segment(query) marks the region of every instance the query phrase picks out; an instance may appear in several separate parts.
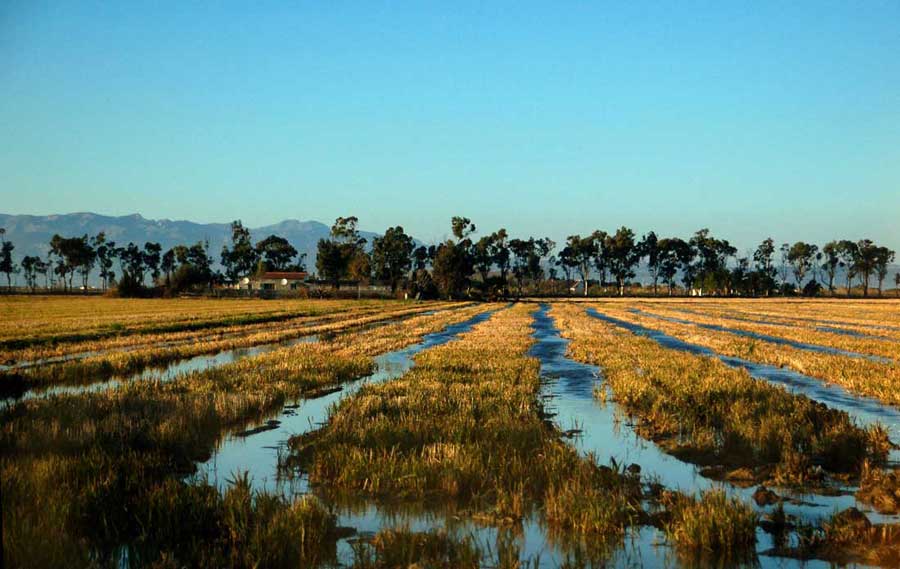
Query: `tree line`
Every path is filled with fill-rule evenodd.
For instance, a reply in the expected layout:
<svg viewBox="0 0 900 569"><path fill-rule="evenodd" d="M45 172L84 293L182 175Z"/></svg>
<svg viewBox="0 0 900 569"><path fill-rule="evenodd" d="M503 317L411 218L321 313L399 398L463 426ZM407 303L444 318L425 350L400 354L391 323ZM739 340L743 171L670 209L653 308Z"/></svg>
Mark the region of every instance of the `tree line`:
<svg viewBox="0 0 900 569"><path fill-rule="evenodd" d="M327 236L318 242L315 268L318 278L338 289L348 281L362 285L375 280L389 285L394 294L400 288L420 297L493 298L539 294L591 294L592 287L625 296L640 264L648 268L653 293L675 294L679 289L705 295L763 296L796 293L813 296L827 289L833 295L841 283L849 295L856 282L867 297L873 277L881 296L895 252L868 239L830 241L821 247L801 241L777 246L772 238L764 239L753 252L741 257L729 241L715 237L703 228L687 240L676 237L659 237L652 231L640 237L626 226L609 233L599 230L586 235L572 234L559 246L549 238L513 238L502 228L475 239L476 227L468 217L452 217L450 228L452 237L435 245L419 245L401 226L391 227L369 243L359 233L357 217L338 217ZM11 288L13 274L21 272L28 287L35 291L41 278L45 288L60 287L71 290L75 277L85 290L91 274L96 270L103 290L113 287L122 295L139 295L149 286L172 292L214 287L267 271L306 271L305 258L285 239L273 234L253 244L249 230L238 220L231 223L231 236L220 252L221 270L215 269L208 242L178 245L164 252L158 243L116 245L101 232L95 236L65 237L53 235L46 259L25 255L17 266L12 259L13 245L0 227L0 269ZM894 274L894 284L900 288L900 273Z"/></svg>

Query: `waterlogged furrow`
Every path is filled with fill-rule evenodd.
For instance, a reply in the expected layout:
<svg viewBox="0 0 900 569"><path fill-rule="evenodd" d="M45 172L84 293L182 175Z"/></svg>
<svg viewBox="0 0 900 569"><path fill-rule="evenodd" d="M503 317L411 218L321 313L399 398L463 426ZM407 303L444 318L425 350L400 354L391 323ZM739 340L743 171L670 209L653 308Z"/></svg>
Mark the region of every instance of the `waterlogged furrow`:
<svg viewBox="0 0 900 569"><path fill-rule="evenodd" d="M668 306L667 308L683 314L709 316L739 322L747 322L769 326L784 327L806 328L873 340L891 341L896 342L900 341L900 327L893 327L876 323L878 321L862 322L816 318L807 318L795 316L782 316L771 314L763 314L733 309L718 308L714 306L705 306L691 309L682 307Z"/></svg>
<svg viewBox="0 0 900 569"><path fill-rule="evenodd" d="M44 365L95 356L102 356L117 352L153 347L173 347L180 344L221 340L237 336L245 336L254 333L320 324L341 319L357 317L373 313L402 309L403 305L357 305L327 304L322 306L313 306L305 313L282 315L277 313L273 321L271 316L261 315L262 320L256 323L250 322L191 330L156 333L135 333L109 337L102 337L80 342L66 342L54 344L43 344L17 350L0 351L0 361L9 362L0 368L10 370ZM432 303L435 307L443 303Z"/></svg>
<svg viewBox="0 0 900 569"><path fill-rule="evenodd" d="M128 376L151 366L159 367L167 363L206 354L265 344L275 344L287 342L305 336L326 333L335 333L358 327L429 312L430 306L414 306L401 309L354 317L350 316L342 320L315 325L271 330L243 336L207 342L202 341L170 347L155 347L92 357L64 364L29 369L19 373L10 373L0 377L5 392L13 392L43 386L58 384L89 383L99 381L116 376Z"/></svg>
<svg viewBox="0 0 900 569"><path fill-rule="evenodd" d="M322 489L377 498L438 499L467 505L492 519L521 519L535 502L545 502L549 519L561 525L579 526L583 508L569 508L579 494L571 491L580 485L595 485L592 495L602 488L609 490L609 531L620 531L635 515L635 486L620 476L581 459L542 420L538 394L540 386L537 360L525 356L531 342L531 307L519 305L497 314L456 341L420 353L411 372L390 383L365 387L343 402L330 414L327 426L316 434L291 441L300 460L309 468L310 482Z"/></svg>
<svg viewBox="0 0 900 569"><path fill-rule="evenodd" d="M318 300L267 300L163 299L115 299L92 297L81 298L70 296L28 296L3 297L2 302L6 324L0 334L0 348L7 350L42 344L56 344L135 334L159 334L280 320L306 315L326 314L335 310L371 305L384 304L384 301Z"/></svg>
<svg viewBox="0 0 900 569"><path fill-rule="evenodd" d="M364 497L397 509L398 501L421 507L423 503L494 524L526 522L539 510L550 543L575 545L590 537L594 554L621 540L627 527L638 526L649 520L642 506L643 493L639 474L599 466L592 455L583 456L560 439L560 432L543 419L538 361L527 356L531 343L532 308L519 305L496 315L453 343L418 354L416 367L394 382L364 388L334 409L322 431L293 439L294 457L307 470L316 489L335 500ZM666 493L666 512L659 521L676 547L690 551L708 550L722 555L739 550L752 552L756 519L751 509L715 492L696 498ZM712 538L695 524L700 511L712 508L719 532ZM393 528L383 528L379 535L386 541L434 539L435 534L392 534ZM370 553L381 560L389 556L391 547L376 540ZM517 548L512 558L518 564L522 554ZM423 558L408 558L405 563L422 562Z"/></svg>
<svg viewBox="0 0 900 569"><path fill-rule="evenodd" d="M600 366L618 404L641 419L639 431L671 453L691 462L721 469L726 478L768 482L782 485L811 484L821 481L820 469L836 475L859 475L866 461L878 463L885 461L888 443L882 430L856 428L848 415L766 383L754 380L745 370L731 368L715 359L665 349L652 340L639 337L592 318L577 306L561 305L553 310L564 335L572 339L570 353L575 359Z"/></svg>
<svg viewBox="0 0 900 569"><path fill-rule="evenodd" d="M285 504L281 498L265 497L241 508L264 508L253 517L274 532L254 546L242 539L249 527L232 527L238 518L229 518L228 495L223 499L214 485L181 483L173 479L193 470L195 462L208 456L222 435L261 422L289 402L314 390L373 373L374 360L364 352L378 349L379 343L374 338L345 347L309 343L229 366L187 374L173 382L136 382L103 392L31 400L14 405L2 413L0 447L3 451L2 471L4 566L47 565L87 566L89 558L112 560L126 543L148 563L167 555L187 566L232 564L250 566L243 555L288 555L287 559L320 559L318 547L328 538L333 555L335 522L313 503ZM419 317L406 341L418 342L418 332L466 317L465 311ZM295 551L305 536L316 539L306 553ZM243 490L231 497L248 496Z"/></svg>
<svg viewBox="0 0 900 569"><path fill-rule="evenodd" d="M838 333L825 332L815 329L799 329L783 326L773 326L746 321L739 324L725 322L721 318L694 313L690 318L673 311L654 306L637 308L641 314L666 318L679 323L693 325L713 330L754 336L758 339L772 343L781 343L799 349L844 356L866 358L884 363L900 357L900 341L890 342L862 338Z"/></svg>
<svg viewBox="0 0 900 569"><path fill-rule="evenodd" d="M708 348L721 355L730 356L777 367L786 367L811 377L840 385L852 393L876 399L890 405L900 405L900 362L882 363L862 359L809 352L786 346L712 330L699 330L692 326L645 317L625 311L617 311L604 304L602 311L618 318L664 332L683 341Z"/></svg>

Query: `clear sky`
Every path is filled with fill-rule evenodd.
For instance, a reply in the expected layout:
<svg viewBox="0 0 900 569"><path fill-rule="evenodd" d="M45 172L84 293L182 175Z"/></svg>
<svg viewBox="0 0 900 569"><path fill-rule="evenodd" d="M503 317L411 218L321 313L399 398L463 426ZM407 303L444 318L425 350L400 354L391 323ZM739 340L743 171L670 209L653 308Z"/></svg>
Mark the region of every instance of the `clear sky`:
<svg viewBox="0 0 900 569"><path fill-rule="evenodd" d="M744 249L770 234L778 241L870 237L900 251L900 2L486 2L118 2L7 0L0 4L0 212L44 214L86 211L213 222L240 218L251 227L290 218L330 220L339 215L357 215L363 228L376 231L397 223L424 240L446 236L451 215L466 214L483 230L506 226L512 233L552 236L628 225L636 230L686 236L704 225Z"/></svg>

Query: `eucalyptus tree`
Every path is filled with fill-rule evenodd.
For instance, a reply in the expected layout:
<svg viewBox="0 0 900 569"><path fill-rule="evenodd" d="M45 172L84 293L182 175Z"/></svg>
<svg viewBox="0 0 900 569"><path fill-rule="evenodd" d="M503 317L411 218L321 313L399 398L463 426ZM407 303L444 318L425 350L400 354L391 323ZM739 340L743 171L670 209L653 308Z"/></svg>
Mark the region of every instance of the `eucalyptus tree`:
<svg viewBox="0 0 900 569"><path fill-rule="evenodd" d="M11 289L12 284L11 276L18 271L12 257L12 253L15 248L14 244L4 238L6 232L5 228L0 228L0 272L5 273L7 278L8 288Z"/></svg>
<svg viewBox="0 0 900 569"><path fill-rule="evenodd" d="M255 248L257 259L263 259L268 270L279 271L290 270L292 267L292 261L298 254L297 250L285 238L275 235L271 235L256 243Z"/></svg>
<svg viewBox="0 0 900 569"><path fill-rule="evenodd" d="M870 277L875 270L879 254L879 248L872 240L864 239L857 242L856 266L860 275L863 289L863 295L868 297L869 281Z"/></svg>
<svg viewBox="0 0 900 569"><path fill-rule="evenodd" d="M96 253L90 244L88 236L65 238L57 234L51 239L50 246L51 253L57 257L55 271L60 277L67 288L72 289L72 281L76 272L81 274L85 289L87 288L87 283L90 271L93 267L96 259Z"/></svg>
<svg viewBox="0 0 900 569"><path fill-rule="evenodd" d="M658 284L660 273L660 267L659 240L655 232L651 231L643 237L639 245L640 257L647 257L647 265L652 277L654 296L658 291Z"/></svg>
<svg viewBox="0 0 900 569"><path fill-rule="evenodd" d="M572 256L572 249L569 245L565 245L560 251L556 259L556 265L562 268L565 279L567 282L571 281L571 275L573 270L576 266Z"/></svg>
<svg viewBox="0 0 900 569"><path fill-rule="evenodd" d="M472 245L470 236L475 232L476 228L469 218L455 216L451 219L451 225L452 233L456 241L449 239L437 247L432 265L433 280L440 293L448 298L453 298L461 294L475 270L471 249Z"/></svg>
<svg viewBox="0 0 900 569"><path fill-rule="evenodd" d="M635 276L634 267L638 264L641 257L641 250L635 242L633 230L623 226L618 229L615 234L606 236L603 247L603 254L610 272L616 280L619 296L624 296L625 286L626 281Z"/></svg>
<svg viewBox="0 0 900 569"><path fill-rule="evenodd" d="M473 263L476 271L479 275L482 283L486 286L488 282L490 272L494 265L493 245L494 235L487 235L482 237L473 244L472 251Z"/></svg>
<svg viewBox="0 0 900 569"><path fill-rule="evenodd" d="M853 278L859 273L859 249L857 243L849 240L841 240L838 245L839 249L839 256L845 268L846 291L848 298L851 294Z"/></svg>
<svg viewBox="0 0 900 569"><path fill-rule="evenodd" d="M493 263L497 268L500 274L500 279L505 291L507 284L507 278L511 265L511 252L509 246L509 238L506 228L501 228L490 235L491 243L490 251Z"/></svg>
<svg viewBox="0 0 900 569"><path fill-rule="evenodd" d="M796 282L798 289L802 289L804 280L807 274L815 265L816 256L818 252L818 248L816 245L798 241L791 246L788 252L788 262L790 263Z"/></svg>
<svg viewBox="0 0 900 569"><path fill-rule="evenodd" d="M162 255L160 267L165 277L165 287L171 287L171 278L176 266L176 257L174 248L171 248Z"/></svg>
<svg viewBox="0 0 900 569"><path fill-rule="evenodd" d="M21 261L20 264L26 285L33 293L36 288L37 275L43 272L42 267L43 262L41 258L36 256L24 256Z"/></svg>
<svg viewBox="0 0 900 569"><path fill-rule="evenodd" d="M332 282L334 288L339 289L341 279L348 276L350 262L363 250L367 240L361 237L357 228L358 218L354 216L337 218L327 239L320 239L317 246L317 256L316 263L317 271L321 277Z"/></svg>
<svg viewBox="0 0 900 569"><path fill-rule="evenodd" d="M249 275L255 270L259 260L259 253L252 243L249 230L243 226L241 220L234 220L231 224L231 247L223 245L221 253L221 263L225 270L226 277L234 283L242 277Z"/></svg>
<svg viewBox="0 0 900 569"><path fill-rule="evenodd" d="M144 282L144 277L146 269L144 252L133 242L129 242L125 247L121 247L116 250L120 263L123 281L130 281L137 286L143 286Z"/></svg>
<svg viewBox="0 0 900 569"><path fill-rule="evenodd" d="M730 277L727 268L727 262L728 258L735 255L737 251L727 240L714 238L708 229L704 228L696 232L689 242L691 246L696 252L696 261L690 276L693 276L692 285L699 283L701 288L712 288L718 291L728 290Z"/></svg>
<svg viewBox="0 0 900 569"><path fill-rule="evenodd" d="M386 230L383 236L374 238L371 259L371 264L376 278L389 281L392 293L396 291L398 283L412 267L412 257L415 246L413 238L405 233L403 227L397 226Z"/></svg>
<svg viewBox="0 0 900 569"><path fill-rule="evenodd" d="M771 237L762 241L753 253L753 260L756 274L752 277L753 287L753 293L756 294L760 289L764 292L766 296L769 296L772 290L776 288L775 278L776 274L776 270L774 264L774 258L775 248L774 241Z"/></svg>
<svg viewBox="0 0 900 569"><path fill-rule="evenodd" d="M160 267L162 246L158 243L152 242L145 242L143 251L144 263L151 277L151 284L155 284L160 275Z"/></svg>
<svg viewBox="0 0 900 569"><path fill-rule="evenodd" d="M844 262L841 257L841 246L839 241L830 241L823 246L822 250L824 262L821 266L822 271L827 277L828 287L829 291L832 295L836 292L834 283L837 275L838 269L845 266Z"/></svg>
<svg viewBox="0 0 900 569"><path fill-rule="evenodd" d="M584 291L584 296L588 297L588 281L590 274L592 264L598 256L600 250L600 246L597 232L584 237L577 234L571 235L567 238L566 245L569 251L567 258L567 262L576 270L581 280Z"/></svg>
<svg viewBox="0 0 900 569"><path fill-rule="evenodd" d="M877 247L876 259L874 268L878 284L878 290L879 296L882 296L883 283L887 276L890 263L892 263L895 257L895 252L886 247Z"/></svg>
<svg viewBox="0 0 900 569"><path fill-rule="evenodd" d="M101 231L93 238L92 243L97 255L97 262L103 290L108 289L110 283L114 261L116 254L116 243L107 239L105 233Z"/></svg>
<svg viewBox="0 0 900 569"><path fill-rule="evenodd" d="M691 266L694 254L693 250L688 243L681 239L677 238L664 238L658 241L660 273L663 282L667 284L669 297L673 294L675 283L675 279L679 271Z"/></svg>

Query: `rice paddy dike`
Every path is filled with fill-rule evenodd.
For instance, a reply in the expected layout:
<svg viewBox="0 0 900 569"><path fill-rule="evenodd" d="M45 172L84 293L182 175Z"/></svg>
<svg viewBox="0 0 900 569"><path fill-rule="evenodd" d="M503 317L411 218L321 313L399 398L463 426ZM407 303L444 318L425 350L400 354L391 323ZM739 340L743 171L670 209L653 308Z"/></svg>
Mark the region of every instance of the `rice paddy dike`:
<svg viewBox="0 0 900 569"><path fill-rule="evenodd" d="M55 306L38 305L33 318L17 303L17 319L33 321L28 344L4 343L20 365L24 355L71 358L33 369L76 367L93 358L212 344L211 358L234 349L241 357L158 376L139 366L141 381L107 381L84 368L83 382L103 389L46 392L0 408L4 566L46 566L421 567L802 567L807 560L900 566L900 492L895 429L882 421L898 413L889 401L788 366L724 352L724 335L799 353L811 363L833 359L891 367L877 359L830 353L829 348L884 358L894 322L887 302L633 300L499 304L293 301L278 305L225 306L234 301L159 301L160 315L141 323L154 305L136 300L133 319L122 303L70 306L55 298ZM785 339L783 343L737 334L729 329ZM872 337L822 331L830 325ZM169 360L189 364L193 351Z"/></svg>

